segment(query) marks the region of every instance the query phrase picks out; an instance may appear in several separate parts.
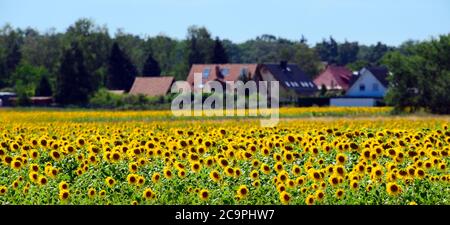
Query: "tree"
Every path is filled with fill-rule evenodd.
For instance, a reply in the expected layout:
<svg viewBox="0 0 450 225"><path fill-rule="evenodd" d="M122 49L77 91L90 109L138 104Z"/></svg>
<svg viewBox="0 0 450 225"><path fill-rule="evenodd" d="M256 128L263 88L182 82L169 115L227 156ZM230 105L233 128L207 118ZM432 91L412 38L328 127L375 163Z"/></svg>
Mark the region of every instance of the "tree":
<svg viewBox="0 0 450 225"><path fill-rule="evenodd" d="M193 64L198 64L205 63L204 60L204 58L201 53L197 45L197 39L194 37L189 41L190 43L189 47L188 62L190 68Z"/></svg>
<svg viewBox="0 0 450 225"><path fill-rule="evenodd" d="M338 59L338 45L336 41L334 40L332 36L330 36L329 41L325 40L325 39L320 43L316 44L316 50L320 57L322 61L325 61L331 64L337 63Z"/></svg>
<svg viewBox="0 0 450 225"><path fill-rule="evenodd" d="M19 64L21 60L22 56L20 50L20 46L16 43L14 43L11 49L6 58L6 70L8 74L13 74L16 68Z"/></svg>
<svg viewBox="0 0 450 225"><path fill-rule="evenodd" d="M61 64L57 80L56 96L55 97L56 102L62 105L67 105L71 104L78 105L83 105L87 103L90 95L94 90L92 83L92 77L88 72L84 64L84 58L82 53L77 43L73 42L70 48L64 52L64 55Z"/></svg>
<svg viewBox="0 0 450 225"><path fill-rule="evenodd" d="M14 72L11 77L11 82L14 86L14 89L18 97L18 101L19 105L25 105L29 103L29 98L34 94L37 83L40 77L48 74L48 71L43 67L35 67L30 64L25 62L21 62L16 68Z"/></svg>
<svg viewBox="0 0 450 225"><path fill-rule="evenodd" d="M64 35L65 43L77 42L85 60L85 66L88 73L92 75L92 84L95 89L104 85L107 69L106 69L112 42L108 30L106 26L98 26L91 19L81 18L69 27Z"/></svg>
<svg viewBox="0 0 450 225"><path fill-rule="evenodd" d="M368 55L368 61L372 64L378 64L379 60L389 51L391 50L387 45L380 42L377 42L377 44L371 48L371 50Z"/></svg>
<svg viewBox="0 0 450 225"><path fill-rule="evenodd" d="M308 47L308 45L299 43L295 47L295 51L294 62L311 78L316 76L319 72L321 68L321 61L319 56L315 50Z"/></svg>
<svg viewBox="0 0 450 225"><path fill-rule="evenodd" d="M443 35L436 39L415 44L409 43L407 54L405 55L397 51L388 53L382 58L381 62L388 66L393 75L390 78L390 87L386 99L388 103L393 105L397 111L404 111L407 109L414 111L421 109L434 113L446 114L450 113L450 75L450 34L448 35Z"/></svg>
<svg viewBox="0 0 450 225"><path fill-rule="evenodd" d="M216 37L214 44L213 56L212 57L211 62L215 64L225 64L229 62L228 54L227 53L222 43L218 37Z"/></svg>
<svg viewBox="0 0 450 225"><path fill-rule="evenodd" d="M46 75L42 76L37 87L36 88L35 92L35 96L52 96L53 94L51 86L49 81Z"/></svg>
<svg viewBox="0 0 450 225"><path fill-rule="evenodd" d="M143 68L142 73L143 76L149 76L153 77L160 76L161 74L161 70L158 61L156 61L153 57L151 53L149 53L149 54Z"/></svg>
<svg viewBox="0 0 450 225"><path fill-rule="evenodd" d="M338 60L338 64L341 65L347 65L347 64L355 62L357 60L357 56L359 49L359 47L358 42L351 42L345 41L345 42L339 45L338 50L339 48Z"/></svg>
<svg viewBox="0 0 450 225"><path fill-rule="evenodd" d="M211 60L213 57L214 41L212 40L210 32L204 27L190 26L188 30L187 40L192 43L189 46L188 51L194 51L189 54L189 59L188 61L191 66L193 61L193 63L211 63Z"/></svg>
<svg viewBox="0 0 450 225"><path fill-rule="evenodd" d="M108 67L107 86L109 89L118 90L124 90L128 92L130 90L135 78L137 75L137 70L136 68L126 54L120 49L119 45L115 42L112 47L110 56L108 62Z"/></svg>

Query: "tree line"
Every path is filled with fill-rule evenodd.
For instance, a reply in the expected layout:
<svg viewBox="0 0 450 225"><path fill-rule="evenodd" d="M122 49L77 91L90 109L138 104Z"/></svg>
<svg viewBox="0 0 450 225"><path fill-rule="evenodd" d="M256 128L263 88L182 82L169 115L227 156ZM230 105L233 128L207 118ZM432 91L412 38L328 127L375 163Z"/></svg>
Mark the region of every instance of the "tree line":
<svg viewBox="0 0 450 225"><path fill-rule="evenodd" d="M67 28L65 32L56 32L53 28L43 33L31 28L22 29L6 24L0 30L0 91L15 91L24 101L31 96L54 96L56 101L62 105L72 104L81 105L86 104L91 96L101 88L129 91L135 76L153 76L170 75L181 81L185 79L192 64L201 63L274 63L284 60L297 64L311 77L316 76L324 67L325 63L331 64L344 65L353 70L358 70L364 66L371 65L390 64L383 60L387 53L398 52L403 55L412 46L416 46L417 42L409 41L397 47L389 46L381 42L369 45L346 41L339 43L331 36L312 46L302 34L298 40L291 40L267 34L262 35L242 43L234 43L229 40L215 37L204 27L190 26L184 40L175 39L162 34L155 36L140 36L124 32L119 28L112 38L107 27L98 25L90 19L80 19Z"/></svg>

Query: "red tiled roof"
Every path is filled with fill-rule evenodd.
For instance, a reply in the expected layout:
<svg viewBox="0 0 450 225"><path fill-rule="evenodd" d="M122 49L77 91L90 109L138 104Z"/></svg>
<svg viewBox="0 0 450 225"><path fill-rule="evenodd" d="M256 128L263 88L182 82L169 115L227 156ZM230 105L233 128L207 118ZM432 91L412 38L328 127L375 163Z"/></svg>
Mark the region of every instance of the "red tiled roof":
<svg viewBox="0 0 450 225"><path fill-rule="evenodd" d="M187 78L188 83L192 86L194 82L194 74L199 73L203 74L205 69L209 69L209 76L202 80L205 82L214 80L225 81L238 81L243 69L245 69L247 74L250 73L251 77L255 75L258 65L259 64L194 64L191 68L189 74ZM229 74L221 74L221 71L227 71Z"/></svg>
<svg viewBox="0 0 450 225"><path fill-rule="evenodd" d="M314 82L320 89L323 84L329 89L340 89L347 90L350 86L350 80L352 76L352 72L348 69L346 67L329 65L325 70L314 79Z"/></svg>
<svg viewBox="0 0 450 225"><path fill-rule="evenodd" d="M163 96L167 94L170 90L171 86L174 81L174 77L168 76L162 76L160 77L136 77L132 87L129 93L134 95L137 94L141 94L149 96Z"/></svg>

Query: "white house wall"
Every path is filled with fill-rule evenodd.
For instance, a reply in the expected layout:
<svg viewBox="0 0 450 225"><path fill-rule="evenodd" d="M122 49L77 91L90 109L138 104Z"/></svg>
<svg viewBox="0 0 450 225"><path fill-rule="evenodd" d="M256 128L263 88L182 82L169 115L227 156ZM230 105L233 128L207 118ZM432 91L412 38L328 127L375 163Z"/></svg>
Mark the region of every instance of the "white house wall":
<svg viewBox="0 0 450 225"><path fill-rule="evenodd" d="M366 107L375 106L376 102L376 99L372 98L331 98L330 101L330 106L343 106L348 107L355 106L361 106Z"/></svg>
<svg viewBox="0 0 450 225"><path fill-rule="evenodd" d="M346 96L357 97L384 97L385 94L387 90L378 79L377 80L373 74L369 71L365 69L363 69L360 76L355 83L351 86L349 90L347 91ZM363 91L360 90L360 85L362 84L366 85L365 86L365 90ZM378 91L373 89L373 86L375 83L378 84Z"/></svg>

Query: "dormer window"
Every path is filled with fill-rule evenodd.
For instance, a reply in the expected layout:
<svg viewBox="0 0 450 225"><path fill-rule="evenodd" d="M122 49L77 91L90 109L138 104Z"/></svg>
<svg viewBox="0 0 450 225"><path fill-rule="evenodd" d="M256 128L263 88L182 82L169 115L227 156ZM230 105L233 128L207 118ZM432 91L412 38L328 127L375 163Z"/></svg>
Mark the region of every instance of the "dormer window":
<svg viewBox="0 0 450 225"><path fill-rule="evenodd" d="M210 73L210 68L205 68L203 71L202 76L203 74L203 78L207 79L209 77Z"/></svg>
<svg viewBox="0 0 450 225"><path fill-rule="evenodd" d="M225 76L229 75L229 69L228 68L225 68L221 69L221 73L224 77Z"/></svg>

